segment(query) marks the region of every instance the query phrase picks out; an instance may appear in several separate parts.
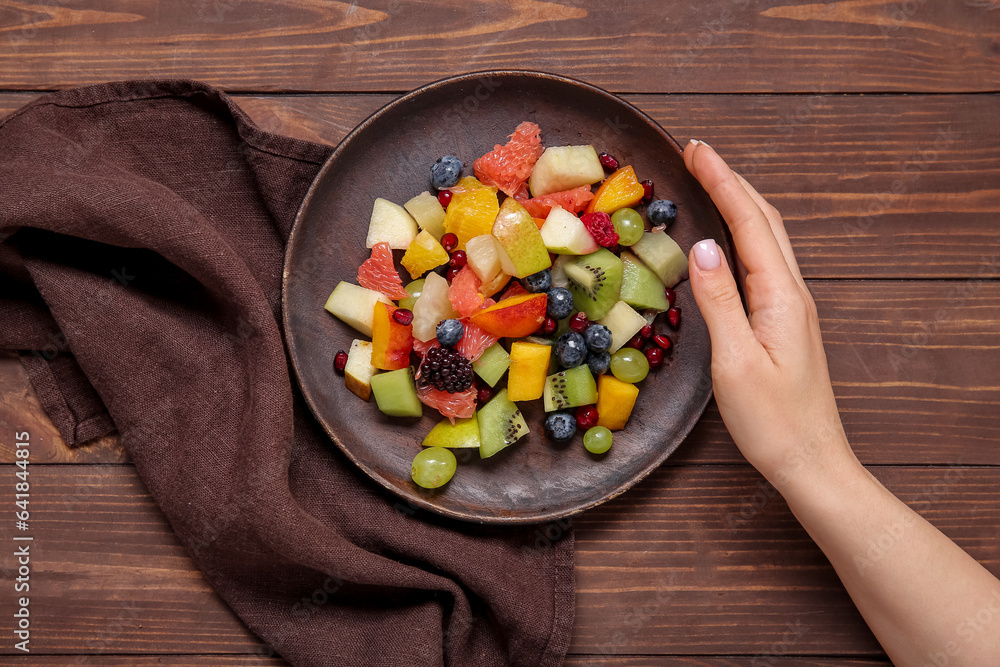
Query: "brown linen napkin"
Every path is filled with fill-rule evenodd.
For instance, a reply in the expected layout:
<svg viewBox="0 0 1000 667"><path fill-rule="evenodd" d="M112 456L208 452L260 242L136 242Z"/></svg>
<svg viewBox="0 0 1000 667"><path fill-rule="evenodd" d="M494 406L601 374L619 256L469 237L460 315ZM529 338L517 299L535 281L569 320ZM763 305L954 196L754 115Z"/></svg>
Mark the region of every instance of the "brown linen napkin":
<svg viewBox="0 0 1000 667"><path fill-rule="evenodd" d="M569 642L573 611L573 545L571 532L552 544L537 528L488 528L447 521L409 507L368 481L335 449L312 418L291 381L278 321L283 251L298 205L331 148L262 132L224 93L191 81L141 81L100 85L48 95L0 121L0 230L17 231L0 245L0 348L19 349L41 401L68 443L77 444L116 428L147 487L212 585L256 634L295 665L473 666L561 664Z"/></svg>

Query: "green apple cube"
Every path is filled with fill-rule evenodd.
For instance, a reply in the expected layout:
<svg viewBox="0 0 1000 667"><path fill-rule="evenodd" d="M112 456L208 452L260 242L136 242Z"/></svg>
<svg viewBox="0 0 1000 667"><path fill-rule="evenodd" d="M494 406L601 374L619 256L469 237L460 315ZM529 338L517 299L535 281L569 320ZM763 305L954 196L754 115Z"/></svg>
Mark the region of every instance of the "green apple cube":
<svg viewBox="0 0 1000 667"><path fill-rule="evenodd" d="M404 417L422 417L423 407L416 391L412 369L408 367L402 369L376 374L370 378L371 390L380 411L389 416Z"/></svg>
<svg viewBox="0 0 1000 667"><path fill-rule="evenodd" d="M609 352L613 353L617 351L647 324L647 320L624 301L618 301L609 311L605 317L596 322L609 328L612 335L612 342Z"/></svg>
<svg viewBox="0 0 1000 667"><path fill-rule="evenodd" d="M405 250L417 235L418 231L417 223L403 207L390 201L378 197L374 202L365 246L371 249L376 243L385 242L393 249Z"/></svg>
<svg viewBox="0 0 1000 667"><path fill-rule="evenodd" d="M645 232L637 243L632 245L631 249L660 279L663 284L668 287L672 287L688 276L688 261L687 256L676 242L664 232Z"/></svg>
<svg viewBox="0 0 1000 667"><path fill-rule="evenodd" d="M491 387L494 387L499 380L507 370L510 362L508 352L498 343L494 343L482 353L480 357L472 363L474 372Z"/></svg>
<svg viewBox="0 0 1000 667"><path fill-rule="evenodd" d="M445 232L444 230L445 210L436 197L429 192L425 191L409 200L404 205L405 210L411 215L421 229L426 231L439 241Z"/></svg>
<svg viewBox="0 0 1000 667"><path fill-rule="evenodd" d="M342 280L336 287L326 301L325 309L366 336L372 337L373 310L376 302L391 304L390 300L379 292L346 282Z"/></svg>
<svg viewBox="0 0 1000 667"><path fill-rule="evenodd" d="M620 299L636 309L643 310L650 309L660 311L666 311L669 307L663 284L656 274L632 253L624 251L619 255L623 263L623 276L620 294Z"/></svg>
<svg viewBox="0 0 1000 667"><path fill-rule="evenodd" d="M547 148L536 162L532 170L528 183L532 196L536 197L595 183L604 179L605 174L594 146L586 145L558 146Z"/></svg>
<svg viewBox="0 0 1000 667"><path fill-rule="evenodd" d="M594 252L600 247L587 230L580 218L558 206L554 206L551 210L540 230L540 234L546 247L550 252L562 255L582 255Z"/></svg>

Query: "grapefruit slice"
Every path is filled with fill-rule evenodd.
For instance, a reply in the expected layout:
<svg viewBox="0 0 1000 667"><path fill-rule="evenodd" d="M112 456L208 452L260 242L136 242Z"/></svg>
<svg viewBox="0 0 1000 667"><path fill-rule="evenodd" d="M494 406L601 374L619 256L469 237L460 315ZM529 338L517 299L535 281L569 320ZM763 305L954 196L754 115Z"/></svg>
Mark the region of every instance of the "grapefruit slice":
<svg viewBox="0 0 1000 667"><path fill-rule="evenodd" d="M528 190L526 184L535 163L544 151L541 145L540 130L537 124L525 121L518 125L504 146L496 145L492 151L475 160L473 165L475 175L482 183L495 186L510 197L527 197Z"/></svg>
<svg viewBox="0 0 1000 667"><path fill-rule="evenodd" d="M475 324L468 322L464 322L465 328L463 336L455 347L458 352L471 361L477 361L484 351L495 343L499 338L492 334L488 333Z"/></svg>
<svg viewBox="0 0 1000 667"><path fill-rule="evenodd" d="M474 384L462 392L450 393L438 390L429 385L420 386L417 382L417 394L421 402L428 406L437 410L454 424L456 419L472 417L475 412L477 390Z"/></svg>
<svg viewBox="0 0 1000 667"><path fill-rule="evenodd" d="M484 298L480 291L481 281L471 267L466 264L453 279L449 289L449 299L453 307L464 319L482 307Z"/></svg>
<svg viewBox="0 0 1000 667"><path fill-rule="evenodd" d="M381 293L393 300L407 298L409 295L404 288L393 262L392 250L387 242L380 242L373 245L371 256L361 264L358 270L358 282L361 286Z"/></svg>
<svg viewBox="0 0 1000 667"><path fill-rule="evenodd" d="M546 218L553 206L560 206L567 211L576 214L584 210L594 197L589 184L568 190L562 191L529 199L518 200L534 218Z"/></svg>

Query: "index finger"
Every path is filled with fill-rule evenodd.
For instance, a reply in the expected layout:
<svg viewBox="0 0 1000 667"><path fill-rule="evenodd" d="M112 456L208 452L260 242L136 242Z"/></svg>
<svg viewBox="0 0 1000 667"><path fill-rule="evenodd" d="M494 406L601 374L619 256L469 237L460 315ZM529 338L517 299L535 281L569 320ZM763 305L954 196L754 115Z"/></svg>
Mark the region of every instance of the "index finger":
<svg viewBox="0 0 1000 667"><path fill-rule="evenodd" d="M691 142L684 150L684 159L689 170L702 185L710 196L729 226L739 256L749 273L765 274L777 279L793 281L793 277L778 242L764 213L739 182L735 174L718 154L708 144Z"/></svg>

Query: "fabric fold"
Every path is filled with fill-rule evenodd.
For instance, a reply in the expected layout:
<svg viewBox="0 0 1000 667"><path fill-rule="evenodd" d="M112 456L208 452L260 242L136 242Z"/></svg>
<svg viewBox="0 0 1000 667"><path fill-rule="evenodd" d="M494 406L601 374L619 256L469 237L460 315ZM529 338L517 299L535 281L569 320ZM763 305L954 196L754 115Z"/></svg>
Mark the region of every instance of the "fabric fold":
<svg viewBox="0 0 1000 667"><path fill-rule="evenodd" d="M11 233L0 249L0 344L18 350L44 407L68 443L74 446L116 428L148 489L213 587L264 642L295 665L559 665L567 651L573 616L573 544L571 532L551 545L535 546L535 527L499 528L456 523L410 507L363 477L330 443L307 410L290 375L279 323L281 273L285 244L301 200L332 148L260 131L226 94L192 81L134 81L95 86L46 95L0 122L0 231Z"/></svg>

